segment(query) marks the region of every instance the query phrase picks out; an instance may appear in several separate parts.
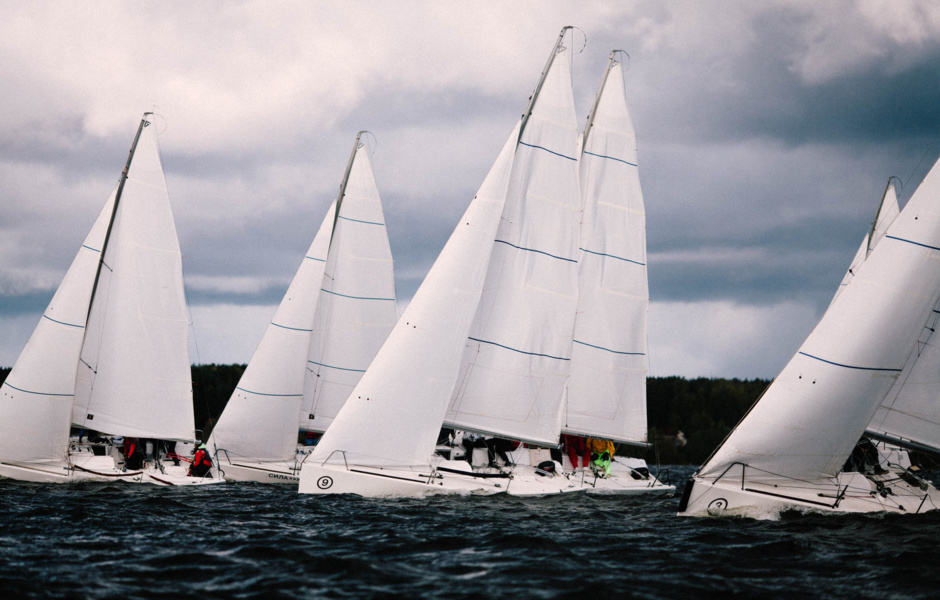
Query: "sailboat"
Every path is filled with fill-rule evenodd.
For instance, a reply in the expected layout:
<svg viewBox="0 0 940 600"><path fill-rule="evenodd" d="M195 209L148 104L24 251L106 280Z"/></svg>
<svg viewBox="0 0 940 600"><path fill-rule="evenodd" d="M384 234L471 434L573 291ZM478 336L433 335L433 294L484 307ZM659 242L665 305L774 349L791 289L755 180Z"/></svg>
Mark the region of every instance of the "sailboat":
<svg viewBox="0 0 940 600"><path fill-rule="evenodd" d="M832 513L861 513L874 512L919 513L940 507L940 492L904 461L895 459L884 462L869 438L875 435L911 448L917 425L937 412L922 390L937 376L921 369L935 353L930 345L940 308L940 166L935 164L902 211L893 216L896 195L890 180L876 218L836 296L811 334L754 406L686 486L679 507L679 515L774 518L785 510ZM916 397L924 412L912 415L904 403ZM920 446L936 450L940 443L927 441Z"/></svg>
<svg viewBox="0 0 940 600"><path fill-rule="evenodd" d="M297 446L298 431L325 432L392 328L398 318L394 282L393 264L381 203L368 150L359 131L339 191L261 341L210 436L208 446L217 458L216 464L227 479L294 484L299 481L299 470L310 449Z"/></svg>
<svg viewBox="0 0 940 600"><path fill-rule="evenodd" d="M350 493L366 496L419 496L431 493L556 493L573 486L565 477L548 477L537 485L521 484L508 473L477 473L464 461L447 459L435 454L435 446L446 411L448 421L465 429L483 431L538 444L556 445L561 425L561 403L566 383L577 298L577 244L580 207L577 164L577 129L570 75L571 47L564 43L569 26L558 37L534 94L483 183L426 278L378 354L301 470L300 493ZM513 414L500 417L493 408L511 400Z"/></svg>
<svg viewBox="0 0 940 600"><path fill-rule="evenodd" d="M614 49L611 53L581 139L580 176L582 215L580 231L579 292L562 433L608 440L647 448L646 380L648 367L647 344L647 319L649 300L646 260L646 231L644 203L638 175L636 136L626 103L621 57L622 51ZM676 489L651 476L644 460L616 457L609 477L599 478L583 471L579 478L589 493L666 493ZM574 470L578 466L570 464L563 455L565 465Z"/></svg>
<svg viewBox="0 0 940 600"><path fill-rule="evenodd" d="M0 398L0 476L34 482L67 482L87 479L135 481L165 485L194 485L219 481L215 479L188 477L185 468L163 460L157 443L143 469L126 469L116 462L113 445L69 440L71 425L103 435L133 437L143 440L194 441L195 435L188 346L188 332L180 253L151 113L144 113L120 179L5 383Z"/></svg>

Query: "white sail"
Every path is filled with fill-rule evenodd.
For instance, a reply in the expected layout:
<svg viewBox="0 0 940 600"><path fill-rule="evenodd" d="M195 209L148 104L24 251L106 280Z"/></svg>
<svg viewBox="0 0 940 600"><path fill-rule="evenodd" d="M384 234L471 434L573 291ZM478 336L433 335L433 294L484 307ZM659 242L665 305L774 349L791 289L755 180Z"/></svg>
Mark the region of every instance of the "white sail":
<svg viewBox="0 0 940 600"><path fill-rule="evenodd" d="M869 254L883 238L888 228L900 212L896 191L891 179L889 179L874 219L869 231L862 240L861 244L836 292L836 297L849 284L858 268L867 258Z"/></svg>
<svg viewBox="0 0 940 600"><path fill-rule="evenodd" d="M644 443L646 439L647 318L649 298L646 263L646 233L645 212L638 174L635 133L626 103L622 70L613 52L583 139L580 161L580 181L583 207L580 234L579 296L571 359L571 369L563 432L598 437L632 443Z"/></svg>
<svg viewBox="0 0 940 600"><path fill-rule="evenodd" d="M878 438L914 448L940 452L940 354L940 343L935 332L940 322L940 304L934 309L921 332L914 352L894 386L878 409L868 428L868 433Z"/></svg>
<svg viewBox="0 0 940 600"><path fill-rule="evenodd" d="M517 125L479 190L423 282L377 355L316 447L307 464L332 461L381 466L417 466L429 464L463 353L463 346L478 304L504 202L517 144L519 129Z"/></svg>
<svg viewBox="0 0 940 600"><path fill-rule="evenodd" d="M144 119L132 149L126 177L118 193L110 231L103 250L78 371L73 422L105 433L159 439L194 439L194 425L190 365L188 353L188 320L186 314L180 251L162 167L155 129Z"/></svg>
<svg viewBox="0 0 940 600"><path fill-rule="evenodd" d="M903 210L888 228L885 235L855 273L852 280L835 299L810 336L757 403L703 467L698 477L715 478L735 463L748 465L747 479L775 481L780 478L815 479L836 476L918 345L918 336L932 317L940 292L940 168L936 164Z"/></svg>
<svg viewBox="0 0 940 600"><path fill-rule="evenodd" d="M318 301L306 368L303 405L300 416L300 429L316 431L325 431L388 336L398 317L392 257L385 225L384 213L375 180L368 148L357 139L353 158L345 181L343 197L333 231Z"/></svg>
<svg viewBox="0 0 940 600"><path fill-rule="evenodd" d="M62 460L66 453L71 422L77 363L81 347L90 298L100 253L113 208L115 192L112 192L23 350L0 390L0 461L11 462L50 460Z"/></svg>
<svg viewBox="0 0 940 600"><path fill-rule="evenodd" d="M301 412L307 359L316 306L320 291L336 206L333 202L289 287L210 436L209 448L223 450L233 456L248 457L260 460L286 460L294 457L297 443L297 415Z"/></svg>
<svg viewBox="0 0 940 600"><path fill-rule="evenodd" d="M446 425L539 444L557 444L562 424L562 403L568 376L578 288L578 226L580 214L580 195L578 179L578 133L571 83L571 48L559 43L542 83L533 98L531 112L520 134L500 223L497 230L481 299L467 339L461 366L445 421Z"/></svg>

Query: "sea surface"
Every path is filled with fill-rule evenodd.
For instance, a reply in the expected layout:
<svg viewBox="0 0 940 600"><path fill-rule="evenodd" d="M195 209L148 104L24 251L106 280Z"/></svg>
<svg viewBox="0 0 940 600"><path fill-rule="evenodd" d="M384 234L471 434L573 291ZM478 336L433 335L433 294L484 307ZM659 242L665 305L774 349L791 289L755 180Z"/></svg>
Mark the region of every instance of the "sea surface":
<svg viewBox="0 0 940 600"><path fill-rule="evenodd" d="M744 597L890 598L937 598L940 594L940 514L874 516L785 516L779 521L677 518L678 497L607 497L576 495L536 499L491 496L385 500L300 495L290 488L252 484L231 484L183 489L111 483L60 486L1 481L0 486L0 587L4 597L211 598L548 598L694 598L733 594ZM683 481L692 468L671 468L673 479Z"/></svg>

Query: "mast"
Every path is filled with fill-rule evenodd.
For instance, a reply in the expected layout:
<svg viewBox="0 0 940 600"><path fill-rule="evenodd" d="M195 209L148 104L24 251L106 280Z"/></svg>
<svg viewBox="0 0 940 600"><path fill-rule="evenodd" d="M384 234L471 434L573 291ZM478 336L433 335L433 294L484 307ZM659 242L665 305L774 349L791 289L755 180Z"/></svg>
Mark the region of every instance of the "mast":
<svg viewBox="0 0 940 600"><path fill-rule="evenodd" d="M342 202L345 195L346 187L360 143L361 135L366 132L362 130L357 133L357 135L340 187L335 209L333 226L331 232L330 247L332 244L333 235L335 234L336 224L339 218Z"/></svg>
<svg viewBox="0 0 940 600"><path fill-rule="evenodd" d="M620 52L629 56L625 51L616 49L611 51L607 65L598 90L583 133L581 146L582 150L586 147L589 134L593 126L597 110L607 82L608 77L613 67L621 63L615 60L615 54Z"/></svg>
<svg viewBox="0 0 940 600"><path fill-rule="evenodd" d="M94 301L101 272L101 269L104 264L105 255L123 190L140 136L144 127L151 124L145 118L153 112L144 112L140 123L131 147L129 153L125 166L122 172L112 209L112 211L100 253L100 257L93 285L86 316L86 324L90 315L92 306Z"/></svg>
<svg viewBox="0 0 940 600"><path fill-rule="evenodd" d="M522 116L518 139L521 140L522 134L531 115L540 92L555 58L562 44L565 35L568 30L573 28L573 26L564 26L562 29L544 68L541 74L540 79L536 87Z"/></svg>

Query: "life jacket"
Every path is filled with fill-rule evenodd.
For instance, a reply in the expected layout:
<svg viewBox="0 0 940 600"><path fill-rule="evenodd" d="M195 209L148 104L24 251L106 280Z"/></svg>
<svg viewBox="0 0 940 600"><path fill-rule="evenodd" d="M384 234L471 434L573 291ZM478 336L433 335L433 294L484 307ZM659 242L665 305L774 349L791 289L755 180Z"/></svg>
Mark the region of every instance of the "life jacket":
<svg viewBox="0 0 940 600"><path fill-rule="evenodd" d="M211 459L205 449L198 449L194 456L193 462L193 466L199 466L203 465L210 467L212 466Z"/></svg>

